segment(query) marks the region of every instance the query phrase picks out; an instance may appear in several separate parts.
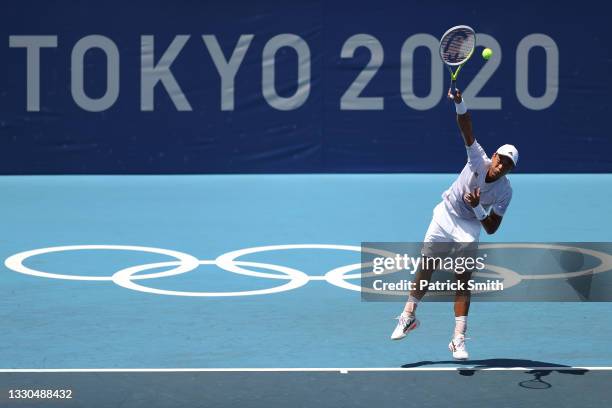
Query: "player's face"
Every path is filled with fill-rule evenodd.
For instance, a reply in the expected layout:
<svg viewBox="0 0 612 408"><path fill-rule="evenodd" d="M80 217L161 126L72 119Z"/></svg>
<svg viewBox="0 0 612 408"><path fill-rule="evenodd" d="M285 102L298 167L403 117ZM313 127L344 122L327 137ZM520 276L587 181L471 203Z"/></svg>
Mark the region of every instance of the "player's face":
<svg viewBox="0 0 612 408"><path fill-rule="evenodd" d="M489 175L491 179L496 180L504 176L512 170L514 166L514 164L510 158L494 153L492 157L492 161L491 165L489 169Z"/></svg>

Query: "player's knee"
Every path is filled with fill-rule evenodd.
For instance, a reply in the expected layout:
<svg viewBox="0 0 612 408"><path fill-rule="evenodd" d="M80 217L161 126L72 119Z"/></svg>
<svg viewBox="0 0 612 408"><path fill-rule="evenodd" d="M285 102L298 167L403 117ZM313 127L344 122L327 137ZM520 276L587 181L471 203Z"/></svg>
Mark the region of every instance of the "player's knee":
<svg viewBox="0 0 612 408"><path fill-rule="evenodd" d="M455 294L455 298L458 299L462 299L466 301L469 301L471 296L471 291L466 288L460 288L456 290Z"/></svg>

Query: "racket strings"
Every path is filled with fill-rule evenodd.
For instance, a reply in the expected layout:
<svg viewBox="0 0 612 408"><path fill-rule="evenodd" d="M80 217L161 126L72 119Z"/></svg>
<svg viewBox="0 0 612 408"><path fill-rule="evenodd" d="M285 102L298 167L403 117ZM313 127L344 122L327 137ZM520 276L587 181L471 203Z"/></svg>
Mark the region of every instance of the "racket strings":
<svg viewBox="0 0 612 408"><path fill-rule="evenodd" d="M440 53L442 60L448 64L458 65L462 63L470 57L475 45L475 36L473 31L465 28L459 28L445 34L441 41L440 48Z"/></svg>

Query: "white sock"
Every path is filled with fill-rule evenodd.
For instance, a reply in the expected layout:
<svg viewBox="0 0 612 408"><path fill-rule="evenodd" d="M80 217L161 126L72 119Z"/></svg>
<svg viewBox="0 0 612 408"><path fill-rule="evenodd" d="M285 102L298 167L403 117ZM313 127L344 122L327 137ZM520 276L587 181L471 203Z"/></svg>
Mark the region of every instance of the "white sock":
<svg viewBox="0 0 612 408"><path fill-rule="evenodd" d="M455 317L455 325L454 336L457 337L461 336L465 336L465 335L467 328L467 316L457 316L459 317Z"/></svg>
<svg viewBox="0 0 612 408"><path fill-rule="evenodd" d="M416 309L420 300L410 295L404 309L404 313L405 313L410 316L411 316L415 315Z"/></svg>

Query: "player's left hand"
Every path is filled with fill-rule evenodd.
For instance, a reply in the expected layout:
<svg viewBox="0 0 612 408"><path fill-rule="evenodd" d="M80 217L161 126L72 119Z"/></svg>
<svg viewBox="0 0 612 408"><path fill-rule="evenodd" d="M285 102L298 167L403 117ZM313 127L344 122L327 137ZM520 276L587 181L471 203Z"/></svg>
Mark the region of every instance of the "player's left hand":
<svg viewBox="0 0 612 408"><path fill-rule="evenodd" d="M479 205L480 199L480 189L478 186L474 191L473 193L469 193L469 192L464 195L464 201L473 208Z"/></svg>

